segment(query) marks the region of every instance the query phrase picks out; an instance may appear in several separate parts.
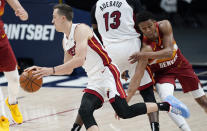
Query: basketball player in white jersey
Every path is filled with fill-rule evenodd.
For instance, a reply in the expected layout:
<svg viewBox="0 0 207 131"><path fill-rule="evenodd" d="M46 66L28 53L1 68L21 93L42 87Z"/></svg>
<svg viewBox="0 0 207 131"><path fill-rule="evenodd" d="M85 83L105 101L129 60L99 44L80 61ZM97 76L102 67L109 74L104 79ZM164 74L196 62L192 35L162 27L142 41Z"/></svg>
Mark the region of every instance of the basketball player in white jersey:
<svg viewBox="0 0 207 131"><path fill-rule="evenodd" d="M139 37L140 35L135 29L135 15L142 11L142 7L139 0L99 0L94 6L91 12L91 21L93 29L96 34L102 41L109 55L120 70L121 74L122 73L127 70L129 71L129 76L132 77L135 71L137 63L131 65L128 61L129 56L136 52L140 50L141 44ZM153 91L153 83L149 73L145 70L144 76L141 82L141 86L138 88L145 102L156 102ZM159 119L158 112L155 112L148 114L150 122L151 127L153 131L159 131ZM72 131L76 129L80 129L82 124L82 123L78 115L76 121L74 124Z"/></svg>
<svg viewBox="0 0 207 131"><path fill-rule="evenodd" d="M34 66L27 69L24 71L29 71L34 70L33 72L34 76L39 76L39 78L50 75L56 75L71 74L73 70L78 67L83 66L88 76L88 84L84 92L79 110L79 113L87 130L88 131L97 131L99 130L96 122L93 116L93 112L97 109L101 107L104 101L104 97L108 97L111 104L118 116L125 119L134 117L138 115L154 112L159 110L162 111L171 111L178 114L188 117L189 113L187 107L181 103L178 105L174 105L172 101L178 101L172 97L165 100L168 102L158 103L140 103L129 106L126 101L126 95L124 90L120 81L120 75L119 71L116 66L112 64L111 59L106 52L98 39L89 26L82 24L76 24L72 23L73 14L72 9L70 6L63 4L59 4L54 6L53 17L52 23L54 24L57 31L64 33L63 43L63 47L65 51L65 56L67 62L61 65L51 68ZM174 112L174 109L178 110L178 112Z"/></svg>
<svg viewBox="0 0 207 131"><path fill-rule="evenodd" d="M140 35L135 28L135 15L140 13L143 9L141 4L139 0L99 0L94 7L91 14L92 24L94 31L101 38L104 45L106 49L113 61L119 68L121 73L127 70L131 79L134 74L137 63L131 65L128 61L129 56L135 52L140 51L141 45L140 38L139 40ZM154 95L153 88L153 82L148 71L146 70L142 79L141 85L138 89L143 98L145 102L156 102ZM153 131L159 131L159 117L158 112L155 112L148 115L151 127Z"/></svg>

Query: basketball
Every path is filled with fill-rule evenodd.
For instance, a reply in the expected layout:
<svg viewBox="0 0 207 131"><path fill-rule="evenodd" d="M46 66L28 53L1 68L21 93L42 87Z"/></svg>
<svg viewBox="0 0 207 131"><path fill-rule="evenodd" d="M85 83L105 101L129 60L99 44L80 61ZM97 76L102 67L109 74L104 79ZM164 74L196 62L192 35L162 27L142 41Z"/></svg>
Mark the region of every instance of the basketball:
<svg viewBox="0 0 207 131"><path fill-rule="evenodd" d="M32 92L36 92L37 91L41 88L43 80L41 79L43 78L37 79L39 77L37 76L34 77L32 73L32 71L28 71L30 72L23 72L20 76L20 80L19 78L20 84L20 86L24 91L32 93Z"/></svg>

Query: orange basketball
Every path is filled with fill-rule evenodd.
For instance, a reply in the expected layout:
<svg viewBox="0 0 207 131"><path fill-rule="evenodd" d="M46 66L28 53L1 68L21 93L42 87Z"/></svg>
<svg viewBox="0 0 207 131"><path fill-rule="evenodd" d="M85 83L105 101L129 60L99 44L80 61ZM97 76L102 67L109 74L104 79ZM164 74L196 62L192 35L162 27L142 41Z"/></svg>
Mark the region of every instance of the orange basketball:
<svg viewBox="0 0 207 131"><path fill-rule="evenodd" d="M38 91L41 87L43 82L42 77L41 79L37 79L38 77L39 76L34 77L32 73L32 71L28 71L30 72L23 72L20 76L20 80L19 78L20 84L20 86L24 91L29 92L34 92Z"/></svg>

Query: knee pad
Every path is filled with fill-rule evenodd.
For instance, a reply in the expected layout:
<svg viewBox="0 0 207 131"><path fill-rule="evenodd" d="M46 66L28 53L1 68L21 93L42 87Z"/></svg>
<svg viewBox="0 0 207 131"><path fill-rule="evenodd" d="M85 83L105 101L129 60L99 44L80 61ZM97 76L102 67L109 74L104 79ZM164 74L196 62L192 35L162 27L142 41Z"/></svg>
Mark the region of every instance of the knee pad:
<svg viewBox="0 0 207 131"><path fill-rule="evenodd" d="M199 88L197 90L191 91L191 93L195 99L199 98L205 95L205 93L203 89L199 83L198 86Z"/></svg>
<svg viewBox="0 0 207 131"><path fill-rule="evenodd" d="M120 117L120 118L125 119L129 118L129 113L125 111L121 111L116 114Z"/></svg>
<svg viewBox="0 0 207 131"><path fill-rule="evenodd" d="M89 110L91 109L83 106L82 105L79 109L78 113L80 114L81 118L83 118L87 117L91 115L93 115L93 110Z"/></svg>
<svg viewBox="0 0 207 131"><path fill-rule="evenodd" d="M174 91L174 85L169 83L161 83L163 84L157 83L156 86L157 91L162 101L168 96L171 95L173 95Z"/></svg>
<svg viewBox="0 0 207 131"><path fill-rule="evenodd" d="M79 110L79 115L80 115L83 122L86 128L87 129L94 125L98 125L97 124L93 115L94 110L86 109L88 108L81 107Z"/></svg>
<svg viewBox="0 0 207 131"><path fill-rule="evenodd" d="M145 114L147 112L146 105L145 103L139 103L129 106L126 101L126 100L121 98L117 96L115 96L115 102L111 103L112 105L112 106L116 112L119 117L125 119L134 117L138 115Z"/></svg>

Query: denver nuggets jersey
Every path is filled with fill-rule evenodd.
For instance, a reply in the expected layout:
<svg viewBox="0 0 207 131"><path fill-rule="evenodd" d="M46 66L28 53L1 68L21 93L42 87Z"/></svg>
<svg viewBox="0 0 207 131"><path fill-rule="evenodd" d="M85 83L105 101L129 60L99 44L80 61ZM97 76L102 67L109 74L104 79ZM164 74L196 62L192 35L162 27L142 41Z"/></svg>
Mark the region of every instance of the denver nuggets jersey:
<svg viewBox="0 0 207 131"><path fill-rule="evenodd" d="M98 71L104 69L104 66L109 66L111 64L111 60L105 50L104 50L102 45L94 34L94 36L90 39L88 40L87 57L86 55L85 61L83 67L87 73L88 77L89 76ZM75 50L76 42L74 40L74 32L77 25L78 24L72 24L72 25L69 37L67 39L65 33L64 35L63 42L63 46L64 50L68 52L70 55L74 56L75 54Z"/></svg>
<svg viewBox="0 0 207 131"><path fill-rule="evenodd" d="M117 42L130 39L133 38L139 37L139 35L136 31L135 26L135 21L134 16L141 10L141 6L138 0L98 0L95 6L92 10L92 24L97 24L98 26L98 30L101 36L103 41L108 41Z"/></svg>
<svg viewBox="0 0 207 131"><path fill-rule="evenodd" d="M171 58L159 59L153 59L149 61L149 63L150 67L153 72L162 71L167 70L165 69L169 69L173 67L179 66L180 62L182 61L186 61L184 57L181 53L181 52L178 47L174 39L173 41L173 54ZM158 34L159 38L158 36L158 42L153 42L148 39L144 35L143 40L143 42L147 44L148 45L150 45L153 51L158 51L163 49L163 45L162 40L163 34L159 31L159 27L158 23L156 23L156 27Z"/></svg>

